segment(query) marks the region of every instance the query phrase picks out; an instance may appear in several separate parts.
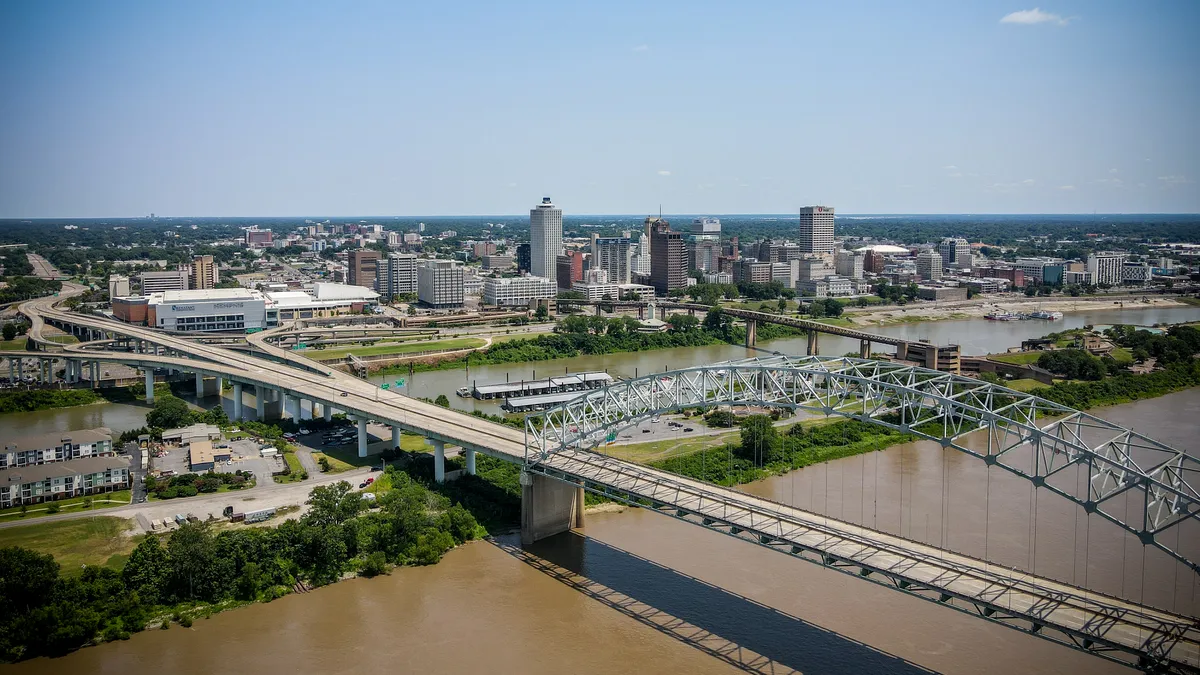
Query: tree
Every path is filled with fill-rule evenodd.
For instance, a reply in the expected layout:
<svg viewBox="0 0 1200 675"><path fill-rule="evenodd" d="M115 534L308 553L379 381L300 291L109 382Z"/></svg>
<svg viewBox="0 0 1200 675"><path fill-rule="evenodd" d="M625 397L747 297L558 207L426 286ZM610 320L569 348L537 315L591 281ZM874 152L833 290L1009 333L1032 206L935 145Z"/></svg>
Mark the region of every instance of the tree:
<svg viewBox="0 0 1200 675"><path fill-rule="evenodd" d="M534 318L539 321L545 321L549 320L549 313L548 306L539 302L535 311Z"/></svg>
<svg viewBox="0 0 1200 675"><path fill-rule="evenodd" d="M739 454L744 457L756 460L760 463L766 463L777 459L781 448L781 442L770 415L751 415L743 420L740 438Z"/></svg>
<svg viewBox="0 0 1200 675"><path fill-rule="evenodd" d="M148 426L157 427L167 429L185 426L189 423L191 415L187 405L182 399L171 395L162 395L157 398L154 404L154 408L147 414L146 421Z"/></svg>
<svg viewBox="0 0 1200 675"><path fill-rule="evenodd" d="M153 605L163 603L162 591L166 586L172 567L167 551L161 546L157 537L151 536L142 541L133 551L121 572L124 583L129 590L137 594L143 602Z"/></svg>
<svg viewBox="0 0 1200 675"><path fill-rule="evenodd" d="M843 313L844 309L841 303L835 299L831 298L826 298L822 303L823 305L824 315L828 317L839 317Z"/></svg>
<svg viewBox="0 0 1200 675"><path fill-rule="evenodd" d="M339 525L354 517L363 510L364 504L361 495L352 491L351 484L343 480L330 485L314 487L307 502L311 508L302 521L307 525L322 527L332 525Z"/></svg>
<svg viewBox="0 0 1200 675"><path fill-rule="evenodd" d="M10 322L4 324L2 331L3 331L3 339L6 341L10 341L16 338L17 332L17 328L15 324Z"/></svg>
<svg viewBox="0 0 1200 675"><path fill-rule="evenodd" d="M218 564L213 536L206 524L189 522L183 524L171 537L167 547L167 551L171 565L171 578L170 585L178 597L193 599L211 599L217 589L217 583L223 580L222 574L227 565Z"/></svg>
<svg viewBox="0 0 1200 675"><path fill-rule="evenodd" d="M787 300L781 297L777 302L777 306L778 312L782 313L786 311L787 307Z"/></svg>
<svg viewBox="0 0 1200 675"><path fill-rule="evenodd" d="M667 323L671 326L672 330L681 331L686 331L696 328L700 322L696 317L686 314L672 314L667 319Z"/></svg>
<svg viewBox="0 0 1200 675"><path fill-rule="evenodd" d="M714 410L705 418L706 424L711 427L720 427L727 428L732 427L737 424L737 416L729 410Z"/></svg>
<svg viewBox="0 0 1200 675"><path fill-rule="evenodd" d="M450 403L448 397L444 394L439 394L434 403L439 406L445 408L450 408Z"/></svg>

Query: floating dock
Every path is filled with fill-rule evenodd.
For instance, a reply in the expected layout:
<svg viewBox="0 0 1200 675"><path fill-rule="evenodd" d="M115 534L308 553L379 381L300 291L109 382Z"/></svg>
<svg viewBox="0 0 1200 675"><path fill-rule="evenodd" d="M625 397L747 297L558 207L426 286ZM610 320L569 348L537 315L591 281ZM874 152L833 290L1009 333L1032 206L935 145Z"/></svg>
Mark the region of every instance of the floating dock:
<svg viewBox="0 0 1200 675"><path fill-rule="evenodd" d="M614 379L605 372L583 372L537 380L510 382L493 384L473 385L470 391L472 397L479 400L508 399L514 397L524 397L575 392L602 387L611 383Z"/></svg>

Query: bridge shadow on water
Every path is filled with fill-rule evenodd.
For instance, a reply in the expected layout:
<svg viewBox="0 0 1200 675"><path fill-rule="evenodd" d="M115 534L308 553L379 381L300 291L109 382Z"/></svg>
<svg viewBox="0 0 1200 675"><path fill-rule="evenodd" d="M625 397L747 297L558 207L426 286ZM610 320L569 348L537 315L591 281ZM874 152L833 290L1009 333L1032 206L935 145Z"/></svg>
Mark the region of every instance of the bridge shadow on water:
<svg viewBox="0 0 1200 675"><path fill-rule="evenodd" d="M523 550L516 535L497 537L493 542L507 553L530 566L641 623L745 671L757 673L883 673L901 675L933 672L923 667L699 579L671 569L637 555L570 531L541 541Z"/></svg>

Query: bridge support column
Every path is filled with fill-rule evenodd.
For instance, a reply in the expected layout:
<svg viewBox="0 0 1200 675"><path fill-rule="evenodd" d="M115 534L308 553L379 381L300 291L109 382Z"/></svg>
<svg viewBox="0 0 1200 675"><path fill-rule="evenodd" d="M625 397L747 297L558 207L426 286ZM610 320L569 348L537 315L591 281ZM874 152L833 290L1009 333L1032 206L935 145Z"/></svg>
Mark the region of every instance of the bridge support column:
<svg viewBox="0 0 1200 675"><path fill-rule="evenodd" d="M201 372L197 372L195 375L195 394L197 398L201 398L205 395L204 388L204 378Z"/></svg>
<svg viewBox="0 0 1200 675"><path fill-rule="evenodd" d="M467 473L471 475L476 475L476 455L475 450L464 448L464 452L466 464Z"/></svg>
<svg viewBox="0 0 1200 675"><path fill-rule="evenodd" d="M752 348L756 346L756 333L757 323L752 319L746 319L746 333L745 346L748 348Z"/></svg>
<svg viewBox="0 0 1200 675"><path fill-rule="evenodd" d="M427 438L424 442L434 448L434 476L436 482L441 483L445 481L445 442Z"/></svg>
<svg viewBox="0 0 1200 675"><path fill-rule="evenodd" d="M301 409L299 397L285 394L283 397L284 407L283 414L291 417L294 422L300 422L300 409Z"/></svg>
<svg viewBox="0 0 1200 675"><path fill-rule="evenodd" d="M17 361L17 379L23 383L24 379L23 372L23 365L24 359L20 357Z"/></svg>
<svg viewBox="0 0 1200 675"><path fill-rule="evenodd" d="M521 542L524 547L537 541L583 525L583 491L582 487L534 473L522 472L520 479L522 495Z"/></svg>
<svg viewBox="0 0 1200 675"><path fill-rule="evenodd" d="M908 342L901 342L897 345L896 352L896 360L901 361L906 361L908 358Z"/></svg>
<svg viewBox="0 0 1200 675"><path fill-rule="evenodd" d="M808 356L819 355L819 344L818 339L819 333L815 330L808 330L807 349Z"/></svg>
<svg viewBox="0 0 1200 675"><path fill-rule="evenodd" d="M324 418L326 422L332 421L333 409L331 405L326 404L324 407Z"/></svg>
<svg viewBox="0 0 1200 675"><path fill-rule="evenodd" d="M391 447L394 449L399 449L401 442L401 429L397 426L393 426L391 431L392 431Z"/></svg>
<svg viewBox="0 0 1200 675"><path fill-rule="evenodd" d="M243 385L239 382L233 382L233 418L236 422L242 420L243 392Z"/></svg>
<svg viewBox="0 0 1200 675"><path fill-rule="evenodd" d="M860 341L860 358L866 359L870 358L871 352L871 344L870 340L864 339Z"/></svg>
<svg viewBox="0 0 1200 675"><path fill-rule="evenodd" d="M223 388L224 382L223 377L217 376L215 379L215 384L216 394L219 398L223 398Z"/></svg>
<svg viewBox="0 0 1200 675"><path fill-rule="evenodd" d="M367 417L357 417L358 445L358 455L361 459L367 457L368 452Z"/></svg>
<svg viewBox="0 0 1200 675"><path fill-rule="evenodd" d="M144 372L145 382L145 402L148 404L154 404L154 374L152 369L147 368Z"/></svg>
<svg viewBox="0 0 1200 675"><path fill-rule="evenodd" d="M265 389L260 385L256 385L255 389L256 407L256 417L258 421L264 421L266 414L266 406Z"/></svg>

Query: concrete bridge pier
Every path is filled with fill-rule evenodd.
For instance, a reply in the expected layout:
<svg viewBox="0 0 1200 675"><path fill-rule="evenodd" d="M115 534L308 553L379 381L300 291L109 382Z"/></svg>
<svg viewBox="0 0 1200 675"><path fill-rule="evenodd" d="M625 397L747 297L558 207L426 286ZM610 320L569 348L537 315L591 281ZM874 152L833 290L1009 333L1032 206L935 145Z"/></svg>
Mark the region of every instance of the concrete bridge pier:
<svg viewBox="0 0 1200 675"><path fill-rule="evenodd" d="M24 359L20 357L17 361L17 376L18 380L23 382L24 378L23 373L23 365Z"/></svg>
<svg viewBox="0 0 1200 675"><path fill-rule="evenodd" d="M870 358L871 350L871 341L863 338L860 342L860 358L866 359Z"/></svg>
<svg viewBox="0 0 1200 675"><path fill-rule="evenodd" d="M264 388L265 408L263 420L270 420L281 419L283 411L282 409L283 405L282 396L281 392L277 390Z"/></svg>
<svg viewBox="0 0 1200 675"><path fill-rule="evenodd" d="M301 401L299 397L294 395L284 395L284 413L291 417L294 422L299 423L301 420Z"/></svg>
<svg viewBox="0 0 1200 675"><path fill-rule="evenodd" d="M539 540L583 526L584 492L582 486L571 484L539 474L522 472L520 476L522 491L521 540L522 546L528 546Z"/></svg>
<svg viewBox="0 0 1200 675"><path fill-rule="evenodd" d="M901 361L907 360L908 356L908 342L900 342L896 348L896 360Z"/></svg>
<svg viewBox="0 0 1200 675"><path fill-rule="evenodd" d="M326 404L324 407L324 418L326 422L330 422L332 420L333 410L332 406Z"/></svg>
<svg viewBox="0 0 1200 675"><path fill-rule="evenodd" d="M434 477L436 482L441 483L445 481L445 442L427 438L424 442L434 448Z"/></svg>
<svg viewBox="0 0 1200 675"><path fill-rule="evenodd" d="M464 448L464 452L466 464L467 473L471 475L476 475L476 452L472 449Z"/></svg>
<svg viewBox="0 0 1200 675"><path fill-rule="evenodd" d="M238 421L242 419L243 391L243 385L239 382L233 382L233 420Z"/></svg>
<svg viewBox="0 0 1200 675"><path fill-rule="evenodd" d="M310 415L311 419L316 419L322 415L322 410L323 404L320 403L314 400L310 400Z"/></svg>
<svg viewBox="0 0 1200 675"><path fill-rule="evenodd" d="M358 457L365 458L368 454L367 417L355 417L357 423L358 439Z"/></svg>
<svg viewBox="0 0 1200 675"><path fill-rule="evenodd" d="M266 414L266 405L265 388L260 385L256 385L255 389L256 409L256 419L259 421L264 421Z"/></svg>
<svg viewBox="0 0 1200 675"><path fill-rule="evenodd" d="M745 346L748 348L752 348L756 346L756 334L757 322L752 319L746 319L746 333Z"/></svg>
<svg viewBox="0 0 1200 675"><path fill-rule="evenodd" d="M808 330L807 349L808 356L819 355L819 342L818 340L819 332L815 330Z"/></svg>
<svg viewBox="0 0 1200 675"><path fill-rule="evenodd" d="M401 429L397 426L393 426L391 430L392 434L391 443L391 447L394 449L398 449L401 444Z"/></svg>
<svg viewBox="0 0 1200 675"><path fill-rule="evenodd" d="M144 370L145 384L145 402L148 404L154 404L154 374L153 369L148 368Z"/></svg>

